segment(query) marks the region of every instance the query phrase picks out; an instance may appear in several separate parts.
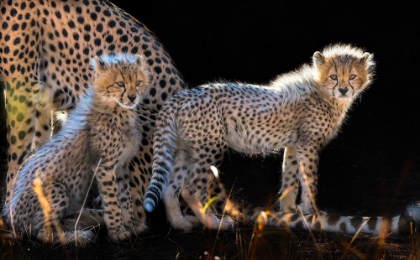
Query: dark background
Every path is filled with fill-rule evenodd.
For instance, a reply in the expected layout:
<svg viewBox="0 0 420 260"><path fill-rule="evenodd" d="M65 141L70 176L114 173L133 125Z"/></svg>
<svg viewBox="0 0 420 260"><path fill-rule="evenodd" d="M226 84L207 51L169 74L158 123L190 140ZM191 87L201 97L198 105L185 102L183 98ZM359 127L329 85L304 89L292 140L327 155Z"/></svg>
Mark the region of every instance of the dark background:
<svg viewBox="0 0 420 260"><path fill-rule="evenodd" d="M418 80L420 73L420 31L418 25L418 9L412 4L402 3L376 5L363 1L269 1L198 1L194 4L186 1L143 1L141 6L114 1L122 8L128 11L152 30L166 47L187 82L192 86L220 79L258 83L267 83L278 74L292 70L304 63L310 62L313 53L329 44L339 42L352 44L374 54L377 65L377 75L374 82L355 104L339 134L321 154L318 205L325 210L336 210L344 214L367 213L378 214L398 212L409 200L420 199L420 163L419 105L420 87ZM279 188L278 176L280 172L281 154L262 158L258 157L248 158L232 153L227 157L223 171L229 174L246 175L236 181L245 185L246 195L256 196L269 190L275 194Z"/></svg>
<svg viewBox="0 0 420 260"><path fill-rule="evenodd" d="M170 54L187 83L192 86L220 79L256 83L268 83L278 74L292 70L304 63L310 62L313 53L332 43L350 43L374 54L377 65L376 80L354 105L340 133L321 153L318 204L321 209L342 214L360 215L375 214L397 214L411 201L420 199L420 161L419 106L420 46L419 13L414 1L410 3L395 2L391 5L385 3L371 4L367 1L273 1L247 0L223 1L155 1L112 1L142 22L157 36ZM254 156L250 158L231 151L223 164L224 180L229 188L234 182L239 195L248 201L263 203L274 196L280 187L281 153L264 157ZM5 156L5 130L0 123L0 150ZM196 238L184 238L186 242Z"/></svg>

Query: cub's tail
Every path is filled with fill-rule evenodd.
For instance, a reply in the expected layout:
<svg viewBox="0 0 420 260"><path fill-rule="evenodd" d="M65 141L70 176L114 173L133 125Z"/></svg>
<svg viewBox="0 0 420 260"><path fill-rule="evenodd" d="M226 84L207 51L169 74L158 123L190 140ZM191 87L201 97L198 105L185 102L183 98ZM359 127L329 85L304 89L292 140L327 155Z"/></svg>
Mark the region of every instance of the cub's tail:
<svg viewBox="0 0 420 260"><path fill-rule="evenodd" d="M156 129L153 138L153 153L152 176L148 187L145 194L144 207L148 212L152 212L162 197L162 194L165 189L170 177L170 175L174 162L176 147L177 131L175 122L179 104L178 100L174 97L167 101L158 114L156 121Z"/></svg>

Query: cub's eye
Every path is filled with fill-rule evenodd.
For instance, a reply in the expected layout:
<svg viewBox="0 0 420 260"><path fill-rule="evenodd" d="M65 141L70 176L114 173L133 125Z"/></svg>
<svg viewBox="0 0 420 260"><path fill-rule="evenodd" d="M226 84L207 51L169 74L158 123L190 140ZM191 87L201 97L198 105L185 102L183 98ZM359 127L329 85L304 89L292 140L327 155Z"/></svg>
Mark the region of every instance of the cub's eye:
<svg viewBox="0 0 420 260"><path fill-rule="evenodd" d="M116 85L122 88L126 87L125 86L124 82L120 81L115 83L118 84Z"/></svg>
<svg viewBox="0 0 420 260"><path fill-rule="evenodd" d="M337 80L338 79L337 75L333 74L334 75L330 75L330 78L333 80Z"/></svg>
<svg viewBox="0 0 420 260"><path fill-rule="evenodd" d="M355 74L351 74L349 77L350 80L354 80L356 77L356 75Z"/></svg>
<svg viewBox="0 0 420 260"><path fill-rule="evenodd" d="M136 87L140 85L142 82L141 80L137 80L135 83L135 85Z"/></svg>

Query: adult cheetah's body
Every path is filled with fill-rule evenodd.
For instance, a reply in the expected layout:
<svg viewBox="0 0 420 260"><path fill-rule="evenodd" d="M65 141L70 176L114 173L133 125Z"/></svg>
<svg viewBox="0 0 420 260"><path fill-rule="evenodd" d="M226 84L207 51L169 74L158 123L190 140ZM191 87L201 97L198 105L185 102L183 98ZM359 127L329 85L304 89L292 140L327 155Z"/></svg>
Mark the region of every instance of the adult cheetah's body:
<svg viewBox="0 0 420 260"><path fill-rule="evenodd" d="M142 139L139 152L130 165L130 178L136 218L137 222L145 222L145 216L142 204L142 194L148 182L151 170L152 146L152 130L154 126L154 118L152 114L176 91L187 87L169 55L149 30L134 18L108 1L96 0L72 0L68 1L52 0L31 1L27 0L6 0L0 2L0 50L1 56L0 65L0 78L5 82L5 88L7 119L8 162L6 202L10 200L10 192L18 169L31 152L31 148L37 149L50 138L51 128L51 110L68 110L77 105L81 96L85 94L93 82L93 73L88 68L89 58L109 52L123 52L144 54L150 73L150 87L144 98L144 103L139 106Z"/></svg>

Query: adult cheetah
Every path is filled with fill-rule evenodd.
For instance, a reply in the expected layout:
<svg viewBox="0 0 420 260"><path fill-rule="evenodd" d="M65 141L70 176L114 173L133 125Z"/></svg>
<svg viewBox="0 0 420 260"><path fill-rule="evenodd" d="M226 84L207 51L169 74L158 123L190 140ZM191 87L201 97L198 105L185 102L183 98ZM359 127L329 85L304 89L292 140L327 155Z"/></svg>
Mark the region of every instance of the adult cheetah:
<svg viewBox="0 0 420 260"><path fill-rule="evenodd" d="M26 158L50 138L52 111L69 110L77 105L82 95L86 94L93 83L93 73L88 69L89 60L95 56L110 52L119 52L144 55L147 68L150 72L150 87L142 103L138 107L142 138L139 152L129 165L130 175L130 186L133 195L135 218L140 223L144 223L146 218L142 203L142 196L150 178L152 151L152 133L155 119L154 115L164 102L176 91L187 87L169 55L158 40L144 25L109 1L95 0L42 0L38 1L22 0L5 0L0 2L0 78L5 85L7 120L8 164L5 203L10 201L12 188L18 170Z"/></svg>
<svg viewBox="0 0 420 260"><path fill-rule="evenodd" d="M147 89L148 77L143 57L139 55L123 54L109 54L96 57L91 61L96 73L93 88L89 88L85 97L81 97L79 104L69 117L63 128L23 163L12 191L12 199L4 206L3 217L7 225L11 227L16 235L35 237L43 241L54 242L60 241L64 243L77 242L83 245L93 237L91 230L70 231L68 225L64 229L60 222L81 210L85 198L95 171L95 177L102 202L104 220L111 240L123 240L146 229L145 223L139 223L134 220L129 184L128 164L137 153L141 139L141 129L138 123L135 107L142 101L142 95ZM35 192L35 182L40 183L41 191ZM41 199L44 193L46 203ZM103 215L98 211L98 217Z"/></svg>
<svg viewBox="0 0 420 260"><path fill-rule="evenodd" d="M224 218L222 225L210 209L204 215L204 206L208 200L207 189L218 189L211 183L210 165L220 166L224 154L229 147L241 152L252 154L266 153L285 148L283 166L280 209L284 212L297 212L296 201L300 183L302 193L301 198L302 213L309 214L315 213L315 199L317 192L317 170L319 158L318 154L338 132L353 101L371 84L374 73L375 63L371 54L353 46L344 44L328 45L322 52L314 52L311 65L305 64L295 71L280 75L268 85L257 85L227 82L209 84L176 93L163 107L158 115L154 137L153 175L145 197L145 209L152 212L162 195L168 218L173 227L189 231L193 225L180 213L179 200L180 194L203 225L209 228L228 228L231 222Z"/></svg>

